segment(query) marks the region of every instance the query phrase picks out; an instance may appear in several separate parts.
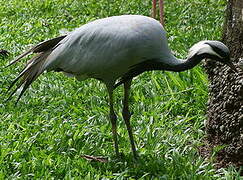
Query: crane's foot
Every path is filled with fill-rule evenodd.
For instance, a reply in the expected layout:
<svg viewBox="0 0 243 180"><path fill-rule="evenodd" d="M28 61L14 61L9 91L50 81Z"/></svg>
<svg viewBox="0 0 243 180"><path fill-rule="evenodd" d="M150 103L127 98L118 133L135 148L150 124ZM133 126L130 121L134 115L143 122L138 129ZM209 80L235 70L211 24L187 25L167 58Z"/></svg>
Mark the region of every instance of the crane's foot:
<svg viewBox="0 0 243 180"><path fill-rule="evenodd" d="M133 152L134 159L137 160L139 159L139 156L136 150L135 152Z"/></svg>
<svg viewBox="0 0 243 180"><path fill-rule="evenodd" d="M119 154L115 154L112 158L113 159L119 161L123 159L124 159L125 155L123 152L119 152Z"/></svg>

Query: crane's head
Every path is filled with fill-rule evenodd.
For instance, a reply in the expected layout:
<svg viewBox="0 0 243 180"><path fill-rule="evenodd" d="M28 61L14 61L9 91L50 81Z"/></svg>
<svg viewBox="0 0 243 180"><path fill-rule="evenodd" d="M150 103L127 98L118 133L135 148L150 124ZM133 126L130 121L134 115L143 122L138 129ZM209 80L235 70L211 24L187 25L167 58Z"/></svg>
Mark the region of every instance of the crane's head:
<svg viewBox="0 0 243 180"><path fill-rule="evenodd" d="M228 65L233 71L237 71L237 70L235 66L232 62L230 56L230 52L227 46L221 42L219 41L215 41L208 40L204 41L201 41L192 46L189 51L189 58L195 56L200 56L204 58L208 58L222 63Z"/></svg>

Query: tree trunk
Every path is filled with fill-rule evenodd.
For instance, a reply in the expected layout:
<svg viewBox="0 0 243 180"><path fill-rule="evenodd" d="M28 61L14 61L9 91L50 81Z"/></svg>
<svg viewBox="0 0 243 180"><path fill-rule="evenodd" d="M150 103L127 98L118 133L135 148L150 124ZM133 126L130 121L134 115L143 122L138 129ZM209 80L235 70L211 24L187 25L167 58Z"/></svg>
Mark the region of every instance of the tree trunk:
<svg viewBox="0 0 243 180"><path fill-rule="evenodd" d="M237 74L227 67L218 63L216 64L208 61L206 64L206 69L210 83L209 89L208 116L206 127L208 141L211 147L219 147L223 148L217 153L217 161L220 167L232 164L238 166L238 167L243 165L243 69L238 68L239 72ZM223 35L223 42L229 47L234 64L237 64L242 57L243 59L243 0L229 0L226 12L226 17Z"/></svg>

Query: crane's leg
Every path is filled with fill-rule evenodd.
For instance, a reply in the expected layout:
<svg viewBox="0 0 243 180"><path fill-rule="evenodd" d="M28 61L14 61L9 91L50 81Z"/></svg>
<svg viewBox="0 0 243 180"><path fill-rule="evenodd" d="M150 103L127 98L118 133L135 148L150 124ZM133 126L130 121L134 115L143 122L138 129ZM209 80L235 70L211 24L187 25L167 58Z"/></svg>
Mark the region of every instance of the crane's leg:
<svg viewBox="0 0 243 180"><path fill-rule="evenodd" d="M163 0L159 0L159 8L160 22L163 26L164 24L164 7Z"/></svg>
<svg viewBox="0 0 243 180"><path fill-rule="evenodd" d="M134 158L137 159L137 154L134 141L132 129L130 124L130 120L131 114L129 111L129 93L131 85L131 83L132 79L129 80L124 83L124 92L123 109L122 114L127 128L130 140L132 151L134 155Z"/></svg>
<svg viewBox="0 0 243 180"><path fill-rule="evenodd" d="M155 20L156 16L156 1L158 0L153 0L152 3L152 16Z"/></svg>
<svg viewBox="0 0 243 180"><path fill-rule="evenodd" d="M118 140L117 139L117 117L114 111L113 104L113 89L111 88L106 88L108 89L109 97L110 114L110 119L112 126L112 132L113 136L114 144L115 151L117 156L119 156Z"/></svg>

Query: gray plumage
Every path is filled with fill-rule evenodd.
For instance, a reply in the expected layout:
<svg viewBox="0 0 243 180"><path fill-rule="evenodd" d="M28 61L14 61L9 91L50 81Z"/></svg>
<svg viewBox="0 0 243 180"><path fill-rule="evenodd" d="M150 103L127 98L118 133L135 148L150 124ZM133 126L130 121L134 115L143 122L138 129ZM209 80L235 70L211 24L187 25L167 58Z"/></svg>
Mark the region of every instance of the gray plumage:
<svg viewBox="0 0 243 180"><path fill-rule="evenodd" d="M125 15L121 16L116 16L97 20L84 25L65 36L61 36L41 43L21 55L15 60L10 63L10 65L15 63L25 56L30 53L38 53L27 64L25 68L13 82L9 89L11 89L17 81L20 81L16 88L10 96L11 97L18 88L22 88L19 98L34 80L45 71L61 71L67 74L75 77L79 80L83 80L89 78L95 78L100 80L105 83L109 93L110 115L112 126L113 137L115 142L115 146L116 154L119 154L116 131L116 116L113 109L113 91L115 87L124 84L124 98L123 117L126 123L134 155L136 158L136 153L135 146L130 125L130 115L128 107L128 96L132 78L146 71L155 70L183 71L192 68L199 63L202 59L207 58L213 59L232 66L229 57L229 50L223 43L216 41L201 41L193 46L190 50L186 60L182 60L178 59L172 54L167 42L166 33L160 23L152 18L136 15Z"/></svg>

